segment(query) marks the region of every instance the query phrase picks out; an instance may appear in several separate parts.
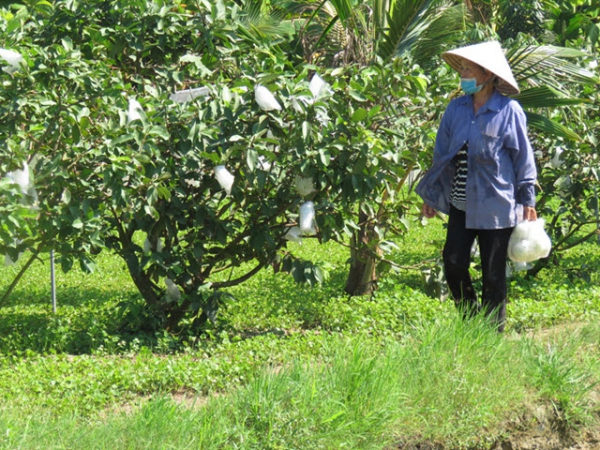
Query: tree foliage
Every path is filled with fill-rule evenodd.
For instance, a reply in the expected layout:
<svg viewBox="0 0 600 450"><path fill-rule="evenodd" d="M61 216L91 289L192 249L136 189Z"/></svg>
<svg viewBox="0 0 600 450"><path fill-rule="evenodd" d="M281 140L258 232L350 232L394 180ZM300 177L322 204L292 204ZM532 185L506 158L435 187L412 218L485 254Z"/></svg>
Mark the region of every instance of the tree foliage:
<svg viewBox="0 0 600 450"><path fill-rule="evenodd" d="M310 199L316 207L316 225L306 238L345 241L360 225L355 217L360 204L363 211L379 210L380 218L407 213L397 209L398 188L432 136L422 130L424 119L415 113L427 95L427 79L419 71L403 65L322 69L321 74L328 83L319 93L310 87L316 66L293 66L278 46L264 46L237 28L237 19L245 27L239 8L222 3L168 4L158 1L96 2L57 2L53 8L4 16L5 45L22 53L25 63L16 73L3 75L1 116L2 172L7 174L28 160L38 197L36 204L15 201L23 196L14 183L4 182L1 205L9 214L2 217L3 238L1 251L14 255L32 248L35 254L55 249L65 271L77 260L87 270L93 269L93 253L107 249L120 255L145 301L155 325L175 329L183 319L201 324L214 317L223 298L218 290L239 283L268 266L292 272L298 281L319 282L324 275L318 267L294 258L288 232L298 224L298 208ZM259 85L271 92L282 109L265 111L256 101L255 87ZM208 93L182 104L170 98L174 91L205 87ZM215 167L224 165L235 178L229 194L215 178ZM296 182L303 179L315 188L300 193ZM375 225L381 231L392 222L381 221Z"/></svg>
<svg viewBox="0 0 600 450"><path fill-rule="evenodd" d="M321 268L293 256L298 239L334 240L349 247L351 267L345 291L352 293L368 291L390 264L384 253L417 213L409 186L417 169L427 167L438 120L456 86L456 75L446 65L429 62L427 77L409 53L421 48L423 57L445 38L440 2L414 2L412 14L388 11L381 29L404 22L406 34L381 33L377 41L389 56L346 64L336 68L301 63L294 47L320 12L301 12L297 22L281 2L175 2L132 0L58 1L53 4L42 2L1 10L0 39L4 48L21 55L24 62L11 65L6 59L0 89L0 173L9 175L29 164L32 187L25 189L5 176L0 183L0 251L14 260L28 249L32 258L54 249L65 271L78 261L85 270L93 270L94 253L107 250L119 254L144 300L148 326L175 329L186 323L201 325L214 318L225 297L221 290L244 281L267 267L290 272L298 282L319 283L326 275ZM564 58L583 58L582 52L543 45L517 37L508 55L524 90L519 99L528 110L531 125L550 134L536 134L540 160L545 162L558 142L563 142L578 177L557 194L565 204L556 210L551 227L562 226L566 240L590 221L597 174L593 169L596 128L583 119L574 127L566 126L584 114L577 89L597 78ZM347 30L360 11L343 2L333 2L335 14ZM315 221L298 234L299 209L310 201L315 207ZM544 169L540 178L545 195L554 191L558 174ZM215 176L221 165L234 179L227 187ZM580 200L588 206L576 215L565 206ZM265 108L256 96L268 95L279 107ZM556 207L542 196L543 208ZM390 58L406 51L406 58ZM362 28L352 28L357 39ZM445 8L447 15L460 10Z"/></svg>

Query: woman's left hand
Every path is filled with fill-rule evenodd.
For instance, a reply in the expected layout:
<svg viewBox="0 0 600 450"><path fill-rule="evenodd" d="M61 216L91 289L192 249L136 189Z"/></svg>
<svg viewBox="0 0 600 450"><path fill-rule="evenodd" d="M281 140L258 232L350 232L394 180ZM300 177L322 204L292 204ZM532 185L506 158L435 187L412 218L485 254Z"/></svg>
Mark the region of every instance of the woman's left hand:
<svg viewBox="0 0 600 450"><path fill-rule="evenodd" d="M537 213L535 208L533 207L524 206L523 209L523 219L529 221L533 221L537 220Z"/></svg>

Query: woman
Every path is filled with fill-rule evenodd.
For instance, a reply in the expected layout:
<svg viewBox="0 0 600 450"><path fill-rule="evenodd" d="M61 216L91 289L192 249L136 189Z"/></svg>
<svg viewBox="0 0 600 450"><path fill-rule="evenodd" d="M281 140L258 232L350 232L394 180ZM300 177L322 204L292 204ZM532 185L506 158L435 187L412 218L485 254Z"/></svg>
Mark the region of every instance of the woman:
<svg viewBox="0 0 600 450"><path fill-rule="evenodd" d="M536 170L533 152L527 136L525 115L518 102L506 96L518 94L519 90L499 42L486 42L446 52L441 57L461 75L461 87L465 95L451 101L444 114L437 134L432 165L415 190L423 198L422 215L431 219L438 211L449 215L443 258L446 278L452 297L465 317L483 310L496 324L500 332L504 331L507 292L506 277L507 248L510 235L517 222L517 204L523 205L523 220L536 220L535 193ZM469 271L472 244L476 237L478 241L481 259L483 288L480 304L475 293Z"/></svg>

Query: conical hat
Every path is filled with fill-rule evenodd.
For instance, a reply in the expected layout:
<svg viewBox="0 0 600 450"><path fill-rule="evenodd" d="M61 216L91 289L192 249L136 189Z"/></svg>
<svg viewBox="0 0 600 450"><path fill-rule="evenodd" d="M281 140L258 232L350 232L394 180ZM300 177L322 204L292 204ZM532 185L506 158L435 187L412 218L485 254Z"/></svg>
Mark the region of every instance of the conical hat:
<svg viewBox="0 0 600 450"><path fill-rule="evenodd" d="M466 59L476 64L493 73L498 77L498 81L496 85L496 90L506 95L518 95L520 91L499 42L495 41L490 41L460 48L443 53L442 58L454 69L460 72L461 64L461 59Z"/></svg>

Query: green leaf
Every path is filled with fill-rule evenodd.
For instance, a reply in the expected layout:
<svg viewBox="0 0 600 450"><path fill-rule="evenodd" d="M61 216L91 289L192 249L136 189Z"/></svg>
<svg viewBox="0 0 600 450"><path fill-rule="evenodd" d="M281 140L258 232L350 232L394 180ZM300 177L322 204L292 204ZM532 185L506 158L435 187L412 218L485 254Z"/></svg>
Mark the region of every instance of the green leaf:
<svg viewBox="0 0 600 450"><path fill-rule="evenodd" d="M111 141L112 146L117 146L124 143L128 142L132 140L135 140L135 135L131 134L125 134Z"/></svg>
<svg viewBox="0 0 600 450"><path fill-rule="evenodd" d="M369 109L368 114L369 119L373 120L372 119L382 110L382 105L375 105L375 106Z"/></svg>
<svg viewBox="0 0 600 450"><path fill-rule="evenodd" d="M349 95L355 100L361 102L365 102L368 100L361 92L354 89L350 89L349 91Z"/></svg>
<svg viewBox="0 0 600 450"><path fill-rule="evenodd" d="M104 247L104 242L102 238L101 239L100 234L97 230L91 234L89 238L91 243L97 247Z"/></svg>
<svg viewBox="0 0 600 450"><path fill-rule="evenodd" d="M146 197L148 202L150 205L154 205L158 199L158 189L154 186L150 186L148 189Z"/></svg>
<svg viewBox="0 0 600 450"><path fill-rule="evenodd" d="M71 194L69 190L68 189L64 189L61 195L61 201L66 204L69 204L71 201Z"/></svg>
<svg viewBox="0 0 600 450"><path fill-rule="evenodd" d="M63 37L61 40L63 47L68 51L72 51L73 49L73 44L72 40L68 37Z"/></svg>
<svg viewBox="0 0 600 450"><path fill-rule="evenodd" d="M22 22L20 18L13 18L7 22L6 33L8 35L12 33L16 30L22 27Z"/></svg>
<svg viewBox="0 0 600 450"><path fill-rule="evenodd" d="M336 78L340 76L344 73L345 69L344 67L337 67L339 68L335 68L331 73L332 78Z"/></svg>
<svg viewBox="0 0 600 450"><path fill-rule="evenodd" d="M254 172L256 169L258 161L258 153L253 149L247 149L246 152L246 161L249 168L251 172Z"/></svg>
<svg viewBox="0 0 600 450"><path fill-rule="evenodd" d="M564 126L540 114L538 114L527 111L526 114L529 126L536 129L550 134L556 136L565 138L570 140L581 141L581 137L571 130Z"/></svg>
<svg viewBox="0 0 600 450"><path fill-rule="evenodd" d="M328 167L331 161L331 156L328 150L322 148L318 149L319 159L322 165Z"/></svg>
<svg viewBox="0 0 600 450"><path fill-rule="evenodd" d="M157 190L159 197L167 201L169 201L171 198L171 192L167 187L163 186L159 186L158 185Z"/></svg>
<svg viewBox="0 0 600 450"><path fill-rule="evenodd" d="M85 273L93 273L96 267L96 266L95 262L91 259L87 257L81 257L80 260L80 266L81 270Z"/></svg>
<svg viewBox="0 0 600 450"><path fill-rule="evenodd" d="M190 62L194 64L196 68L200 70L202 76L210 76L213 72L207 68L202 61L202 57L190 54L186 54L180 58L180 62Z"/></svg>
<svg viewBox="0 0 600 450"><path fill-rule="evenodd" d="M167 130L166 128L159 126L153 126L149 129L148 134L152 136L157 136L162 138L166 140L168 140L171 138L170 134Z"/></svg>
<svg viewBox="0 0 600 450"><path fill-rule="evenodd" d="M304 141L308 141L310 137L311 125L308 121L303 121L302 126L302 136Z"/></svg>
<svg viewBox="0 0 600 450"><path fill-rule="evenodd" d="M362 121L366 118L368 114L366 110L365 109L361 107L356 110L352 115L351 120L355 123L357 123Z"/></svg>

